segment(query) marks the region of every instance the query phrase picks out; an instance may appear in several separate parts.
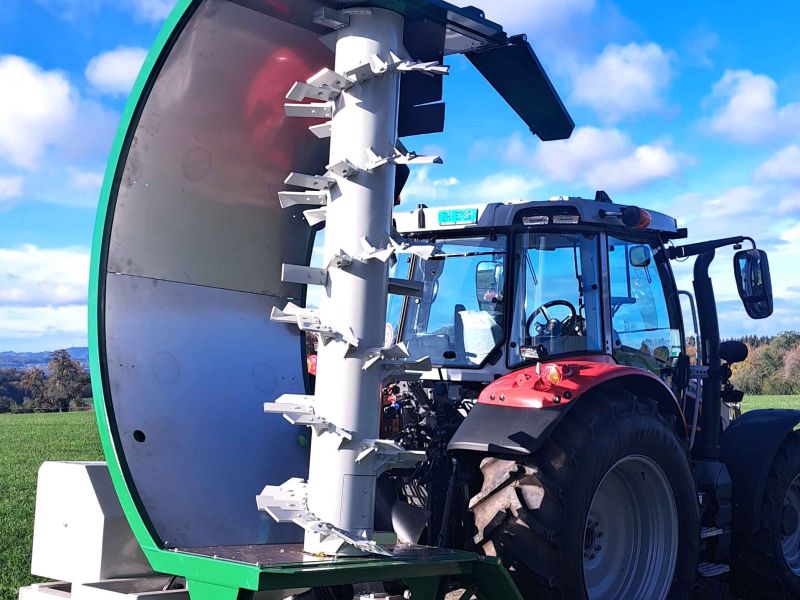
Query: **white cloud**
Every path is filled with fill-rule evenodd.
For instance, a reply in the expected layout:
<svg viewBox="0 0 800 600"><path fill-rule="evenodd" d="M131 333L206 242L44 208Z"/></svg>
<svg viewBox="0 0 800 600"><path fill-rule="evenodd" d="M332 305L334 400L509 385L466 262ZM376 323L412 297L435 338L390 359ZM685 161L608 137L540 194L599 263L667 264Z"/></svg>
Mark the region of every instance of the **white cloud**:
<svg viewBox="0 0 800 600"><path fill-rule="evenodd" d="M777 216L800 216L800 191L795 191L789 193L782 198L778 203L776 212Z"/></svg>
<svg viewBox="0 0 800 600"><path fill-rule="evenodd" d="M654 43L642 45L632 43L625 46L608 45L594 62L578 68L573 75L572 102L592 108L606 122L616 122L626 117L663 110L665 105L664 95L673 77L672 59L670 54Z"/></svg>
<svg viewBox="0 0 800 600"><path fill-rule="evenodd" d="M764 180L791 181L796 181L800 182L800 146L795 145L791 145L779 151L761 165L756 172L756 178Z"/></svg>
<svg viewBox="0 0 800 600"><path fill-rule="evenodd" d="M423 167L418 169L414 169L409 180L403 190L401 194L402 203L405 204L413 202L428 203L433 201L447 199L450 195L451 189L458 184L458 180L454 178L438 179L431 178L432 167ZM456 183L448 185L451 182Z"/></svg>
<svg viewBox="0 0 800 600"><path fill-rule="evenodd" d="M578 15L583 15L593 12L596 3L594 0L496 0L492 2L487 2L485 7L486 17L501 24L509 31L531 33L565 25L570 22Z"/></svg>
<svg viewBox="0 0 800 600"><path fill-rule="evenodd" d="M46 71L23 57L6 55L0 57L0 162L36 171L46 160L50 169L54 166L51 159L58 158L74 163L80 163L88 159L95 161L106 158L119 117L100 103L82 99L63 73L56 71Z"/></svg>
<svg viewBox="0 0 800 600"><path fill-rule="evenodd" d="M83 15L93 15L106 6L120 7L125 10L131 12L137 20L157 23L164 20L176 4L176 0L34 0L39 4L43 6L56 16L66 20L74 20Z"/></svg>
<svg viewBox="0 0 800 600"><path fill-rule="evenodd" d="M691 242L745 235L754 238L759 248L768 250L775 298L786 300L792 296L791 289L800 286L800 272L796 267L800 259L800 198L795 198L792 208L790 195L771 185L729 187L714 194L686 194L676 199L667 212L677 217L680 226L688 226ZM712 266L711 275L714 282L718 302L730 301L733 307L723 335L733 335L743 327L754 328L756 323L746 318L737 301L738 297L731 267L732 248L717 250L717 256ZM674 263L676 275L682 288L691 289L692 271L695 260ZM773 332L780 329L774 320L766 324Z"/></svg>
<svg viewBox="0 0 800 600"><path fill-rule="evenodd" d="M143 48L121 46L113 50L101 54L91 59L85 70L85 75L88 82L98 91L110 94L125 95L129 93L141 68L147 54L147 50Z"/></svg>
<svg viewBox="0 0 800 600"><path fill-rule="evenodd" d="M633 143L628 136L618 129L601 129L593 127L581 127L576 129L570 139L551 142L530 147L517 134L506 142L505 154L507 159L533 168L552 181L573 183L584 182L594 189L605 189L617 191L628 191L642 188L659 180L673 177L679 173L682 159L663 143L656 142L638 146Z"/></svg>
<svg viewBox="0 0 800 600"><path fill-rule="evenodd" d="M75 189L95 192L99 191L102 185L104 176L102 172L73 170L70 176L71 184Z"/></svg>
<svg viewBox="0 0 800 600"><path fill-rule="evenodd" d="M528 199L531 192L541 186L541 181L512 173L494 173L482 179L470 181L460 181L454 177L431 179L431 168L422 168L414 171L402 194L403 207L419 203L431 205L498 202L519 199Z"/></svg>
<svg viewBox="0 0 800 600"><path fill-rule="evenodd" d="M25 245L18 248L0 248L0 306L35 307L64 306L86 303L90 259L88 251L75 248L46 249L31 245Z"/></svg>
<svg viewBox="0 0 800 600"><path fill-rule="evenodd" d="M24 350L25 340L47 339L52 341L37 344L36 349L43 350L74 345L86 345L88 314L87 305L27 307L0 305L0 339L6 344L13 344L15 350Z"/></svg>
<svg viewBox="0 0 800 600"><path fill-rule="evenodd" d="M147 21L158 22L164 20L169 14L175 5L177 0L127 0L127 4L133 9L135 15L139 18Z"/></svg>
<svg viewBox="0 0 800 600"><path fill-rule="evenodd" d="M22 194L23 178L16 176L0 176L0 201L13 199L18 197Z"/></svg>
<svg viewBox="0 0 800 600"><path fill-rule="evenodd" d="M459 184L459 180L455 177L451 177L435 180L431 183L435 186L451 187Z"/></svg>
<svg viewBox="0 0 800 600"><path fill-rule="evenodd" d="M800 102L795 102L782 106L778 106L777 95L778 87L774 80L764 74L756 74L748 70L728 70L714 86L711 95L706 104L712 108L712 112L706 124L709 131L727 139L743 143L755 143L800 133Z"/></svg>
<svg viewBox="0 0 800 600"><path fill-rule="evenodd" d="M781 233L781 239L786 242L792 244L796 245L800 240L800 223L799 223L787 229Z"/></svg>
<svg viewBox="0 0 800 600"><path fill-rule="evenodd" d="M466 199L473 202L500 202L514 200L534 200L529 196L533 191L542 186L542 182L537 179L525 177L521 175L508 173L500 173L491 175L472 185L465 185Z"/></svg>
<svg viewBox="0 0 800 600"><path fill-rule="evenodd" d="M689 63L695 66L710 68L715 66L710 54L719 46L720 37L717 33L701 27L696 27L688 32L683 43L683 48Z"/></svg>
<svg viewBox="0 0 800 600"><path fill-rule="evenodd" d="M0 159L20 167L31 169L36 168L47 148L60 140L77 113L76 99L68 81L62 73L55 71L45 71L22 57L7 55L0 57L0 140Z"/></svg>
<svg viewBox="0 0 800 600"><path fill-rule="evenodd" d="M488 19L498 22L511 34L525 33L560 91L563 86L562 78L569 74L599 47L618 39L624 38L637 28L631 22L624 18L611 3L599 3L595 0L492 0L480 3Z"/></svg>

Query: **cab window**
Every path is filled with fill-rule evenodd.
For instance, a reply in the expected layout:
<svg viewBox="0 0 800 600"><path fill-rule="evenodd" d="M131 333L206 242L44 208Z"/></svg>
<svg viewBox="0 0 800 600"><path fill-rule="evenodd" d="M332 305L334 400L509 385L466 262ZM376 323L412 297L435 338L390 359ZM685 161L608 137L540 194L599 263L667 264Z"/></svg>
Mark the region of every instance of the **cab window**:
<svg viewBox="0 0 800 600"><path fill-rule="evenodd" d="M671 279L664 252L658 246L608 237L609 269L612 321L612 341L614 357L619 363L649 370L660 376L667 374L677 356L681 353L682 341L679 324L669 301L673 294Z"/></svg>
<svg viewBox="0 0 800 600"><path fill-rule="evenodd" d="M516 236L515 255L517 270L514 319L509 347L509 362L512 366L528 360L540 360L559 355L596 353L602 351L602 326L599 278L599 237L595 234L524 233Z"/></svg>
<svg viewBox="0 0 800 600"><path fill-rule="evenodd" d="M408 298L403 319L401 341L405 342L412 358L416 359L428 356L434 365L467 368L480 366L501 342L503 328L506 245L506 236L497 236L489 238L466 238L447 240L434 240L435 252L429 259L414 258L411 279L423 283L421 298Z"/></svg>

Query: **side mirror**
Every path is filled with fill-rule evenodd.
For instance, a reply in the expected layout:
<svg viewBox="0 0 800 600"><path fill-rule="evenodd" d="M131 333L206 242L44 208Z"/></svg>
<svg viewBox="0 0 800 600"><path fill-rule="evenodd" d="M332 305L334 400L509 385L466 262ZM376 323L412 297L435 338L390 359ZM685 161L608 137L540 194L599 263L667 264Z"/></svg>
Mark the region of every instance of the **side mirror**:
<svg viewBox="0 0 800 600"><path fill-rule="evenodd" d="M752 249L737 252L734 258L734 270L738 291L746 311L749 316L754 319L763 319L772 315L774 307L770 273L767 254L762 250Z"/></svg>
<svg viewBox="0 0 800 600"><path fill-rule="evenodd" d="M488 311L494 311L496 304L500 301L502 294L502 264L491 261L484 261L477 264L475 278L476 299L481 310Z"/></svg>
<svg viewBox="0 0 800 600"><path fill-rule="evenodd" d="M639 268L646 268L651 264L652 254L650 247L645 245L636 245L630 247L629 254L629 262L631 266Z"/></svg>

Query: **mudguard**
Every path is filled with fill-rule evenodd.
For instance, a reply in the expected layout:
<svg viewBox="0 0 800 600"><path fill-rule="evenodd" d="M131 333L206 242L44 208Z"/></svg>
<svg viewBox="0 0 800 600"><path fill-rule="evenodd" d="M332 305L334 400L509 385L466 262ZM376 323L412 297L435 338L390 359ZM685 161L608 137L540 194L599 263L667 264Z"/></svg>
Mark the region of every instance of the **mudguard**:
<svg viewBox="0 0 800 600"><path fill-rule="evenodd" d="M733 499L739 519L733 518L736 528L742 527L751 532L757 530L764 491L770 468L779 449L789 435L800 422L800 410L785 410L770 409L749 411L735 421L722 433L721 446L722 459L729 471L733 484Z"/></svg>
<svg viewBox="0 0 800 600"><path fill-rule="evenodd" d="M615 385L624 387L632 392L658 401L664 413L674 415L677 422L684 424L679 430L685 434L685 422L676 399L665 383L654 375L641 369L615 364L609 360L570 360L556 363L566 375L559 385L543 385L535 367L528 367L501 377L483 390L477 403L456 432L448 446L450 451L469 451L496 454L527 455L537 451L572 407L591 391Z"/></svg>
<svg viewBox="0 0 800 600"><path fill-rule="evenodd" d="M570 405L540 409L522 408L510 406L496 406L478 403L470 412L453 437L448 446L449 450L463 450L494 454L504 454L527 455L539 448L569 409Z"/></svg>

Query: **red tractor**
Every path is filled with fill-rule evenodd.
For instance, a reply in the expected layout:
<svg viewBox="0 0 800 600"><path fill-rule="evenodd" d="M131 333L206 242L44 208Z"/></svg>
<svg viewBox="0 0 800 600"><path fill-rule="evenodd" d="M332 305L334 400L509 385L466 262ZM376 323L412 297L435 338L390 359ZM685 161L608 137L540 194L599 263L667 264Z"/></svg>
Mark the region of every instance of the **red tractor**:
<svg viewBox="0 0 800 600"><path fill-rule="evenodd" d="M560 197L548 202L516 202L441 209L424 207L395 215L395 226L406 237L435 247L429 258L416 256L396 264L394 278L411 280L420 293L390 299L388 341L405 343L412 359L430 357L433 366L415 381L397 383L384 392L384 419L401 430L395 439L407 448L427 451L428 461L413 471L394 471L381 477L377 527L393 528L413 542L475 549L502 558L525 598L649 599L688 596L698 575L709 577L732 571L747 586L762 593L800 595L800 436L796 432L800 411L739 411L742 395L730 383L732 364L745 360L748 348L738 342L721 342L710 267L718 249L735 247L734 274L746 312L754 319L768 318L774 309L767 256L746 236L676 246L688 235L670 216L613 203L603 191L593 200ZM694 294L678 289L670 262L695 256ZM687 336L681 309L690 307L699 336Z"/></svg>

